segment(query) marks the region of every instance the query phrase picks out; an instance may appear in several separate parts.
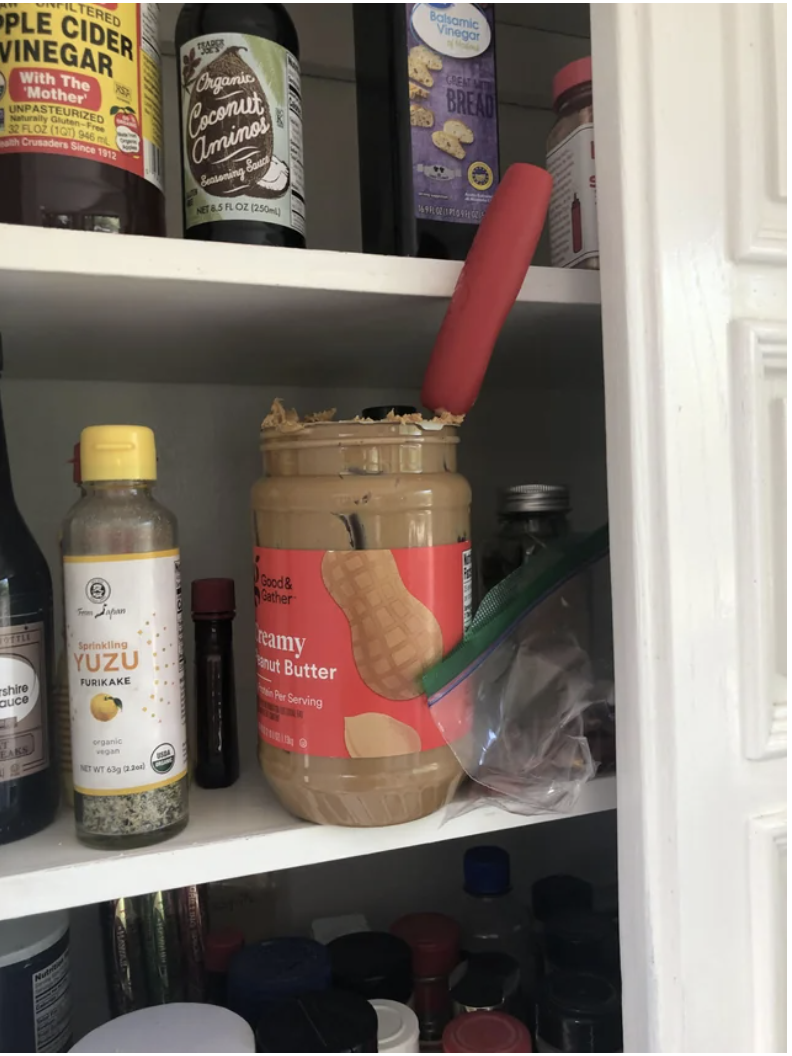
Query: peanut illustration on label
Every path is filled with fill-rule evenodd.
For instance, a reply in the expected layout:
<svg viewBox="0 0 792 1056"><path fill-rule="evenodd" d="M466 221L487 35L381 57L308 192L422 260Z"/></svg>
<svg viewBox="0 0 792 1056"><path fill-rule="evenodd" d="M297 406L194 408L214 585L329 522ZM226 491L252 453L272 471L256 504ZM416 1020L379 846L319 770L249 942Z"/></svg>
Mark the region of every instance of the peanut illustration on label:
<svg viewBox="0 0 792 1056"><path fill-rule="evenodd" d="M329 551L322 559L322 577L328 592L344 613L350 627L354 660L361 678L372 691L388 700L399 701L411 700L421 695L420 674L441 658L443 649L441 628L433 613L409 592L402 580L395 559L390 551ZM346 740L349 747L349 727Z"/></svg>
<svg viewBox="0 0 792 1056"><path fill-rule="evenodd" d="M366 713L361 715L345 718L345 744L351 758L377 758L417 753L421 751L421 740L417 731L412 727L389 716L379 713Z"/></svg>

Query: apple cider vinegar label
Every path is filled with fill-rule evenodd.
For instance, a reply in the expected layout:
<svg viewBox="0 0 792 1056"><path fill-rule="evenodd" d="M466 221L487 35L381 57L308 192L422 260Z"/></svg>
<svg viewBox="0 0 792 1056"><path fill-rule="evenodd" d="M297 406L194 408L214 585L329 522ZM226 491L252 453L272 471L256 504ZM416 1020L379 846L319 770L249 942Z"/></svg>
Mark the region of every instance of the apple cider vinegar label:
<svg viewBox="0 0 792 1056"><path fill-rule="evenodd" d="M64 557L65 613L74 788L84 795L121 795L146 791L178 782L187 771L187 740L179 551L170 550L156 553Z"/></svg>

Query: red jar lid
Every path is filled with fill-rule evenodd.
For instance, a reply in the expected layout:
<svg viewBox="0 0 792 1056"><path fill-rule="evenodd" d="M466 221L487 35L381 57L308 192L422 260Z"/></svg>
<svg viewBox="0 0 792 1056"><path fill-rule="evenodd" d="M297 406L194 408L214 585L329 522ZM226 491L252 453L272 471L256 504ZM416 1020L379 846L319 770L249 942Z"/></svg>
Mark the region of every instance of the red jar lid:
<svg viewBox="0 0 792 1056"><path fill-rule="evenodd" d="M223 578L196 579L192 584L192 612L194 617L219 617L232 618L235 613L235 591L234 580Z"/></svg>
<svg viewBox="0 0 792 1056"><path fill-rule="evenodd" d="M517 1019L505 1013L480 1011L461 1015L448 1024L443 1033L443 1053L533 1053L531 1037L527 1028Z"/></svg>
<svg viewBox="0 0 792 1056"><path fill-rule="evenodd" d="M592 82L592 61L590 56L573 61L565 66L555 74L552 85L553 103L554 108L560 96L580 85Z"/></svg>
<svg viewBox="0 0 792 1056"><path fill-rule="evenodd" d="M416 979L429 979L448 975L458 963L461 940L461 928L457 921L445 915L436 913L418 913L404 916L391 925L391 932L406 942L411 947L413 962L413 973Z"/></svg>
<svg viewBox="0 0 792 1056"><path fill-rule="evenodd" d="M232 958L244 945L244 935L239 929L228 929L210 931L206 936L204 944L204 963L207 971L221 973L225 973Z"/></svg>

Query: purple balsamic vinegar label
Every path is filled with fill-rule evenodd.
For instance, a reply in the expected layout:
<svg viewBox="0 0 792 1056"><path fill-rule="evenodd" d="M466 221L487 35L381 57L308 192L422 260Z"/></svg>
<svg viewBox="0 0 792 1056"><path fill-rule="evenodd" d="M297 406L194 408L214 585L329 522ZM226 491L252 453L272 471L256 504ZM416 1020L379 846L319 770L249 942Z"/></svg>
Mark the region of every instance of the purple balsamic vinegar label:
<svg viewBox="0 0 792 1056"><path fill-rule="evenodd" d="M406 4L407 56L409 79L412 160L415 217L420 219L479 224L496 189L499 177L497 103L495 71L494 4Z"/></svg>

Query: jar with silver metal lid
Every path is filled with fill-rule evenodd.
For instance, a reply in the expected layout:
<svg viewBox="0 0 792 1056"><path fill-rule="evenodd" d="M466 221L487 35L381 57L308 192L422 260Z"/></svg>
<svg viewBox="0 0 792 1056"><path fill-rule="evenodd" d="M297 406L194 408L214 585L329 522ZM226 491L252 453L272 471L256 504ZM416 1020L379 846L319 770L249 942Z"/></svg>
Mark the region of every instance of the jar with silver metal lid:
<svg viewBox="0 0 792 1056"><path fill-rule="evenodd" d="M480 588L482 596L513 572L534 558L540 552L561 547L569 531L568 516L571 508L568 488L558 485L526 484L513 486L500 490L498 505L498 532L484 545L480 566Z"/></svg>

